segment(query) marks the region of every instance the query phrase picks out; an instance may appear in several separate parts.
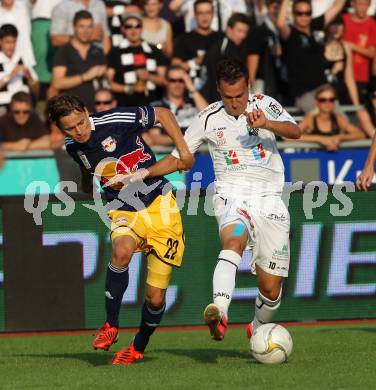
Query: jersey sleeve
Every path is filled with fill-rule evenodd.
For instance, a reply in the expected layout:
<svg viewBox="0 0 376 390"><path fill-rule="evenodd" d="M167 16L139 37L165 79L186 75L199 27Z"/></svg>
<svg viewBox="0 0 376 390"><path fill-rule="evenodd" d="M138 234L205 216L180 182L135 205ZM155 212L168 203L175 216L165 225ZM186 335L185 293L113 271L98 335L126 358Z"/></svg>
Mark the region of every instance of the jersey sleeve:
<svg viewBox="0 0 376 390"><path fill-rule="evenodd" d="M264 99L260 100L258 108L262 109L267 119L277 121L288 121L296 124L296 122L293 118L284 108L278 101L273 98L269 96L264 95Z"/></svg>
<svg viewBox="0 0 376 390"><path fill-rule="evenodd" d="M142 131L149 129L153 127L154 127L156 118L154 107L153 108L150 104L149 106L143 106L137 107L137 116L136 116L138 123L140 126Z"/></svg>
<svg viewBox="0 0 376 390"><path fill-rule="evenodd" d="M187 129L185 133L184 138L186 142L191 153L194 154L198 149L205 141L204 131L205 133L204 124L204 118L200 117L199 113L194 119L190 126ZM179 152L175 147L171 154L175 157L179 159Z"/></svg>

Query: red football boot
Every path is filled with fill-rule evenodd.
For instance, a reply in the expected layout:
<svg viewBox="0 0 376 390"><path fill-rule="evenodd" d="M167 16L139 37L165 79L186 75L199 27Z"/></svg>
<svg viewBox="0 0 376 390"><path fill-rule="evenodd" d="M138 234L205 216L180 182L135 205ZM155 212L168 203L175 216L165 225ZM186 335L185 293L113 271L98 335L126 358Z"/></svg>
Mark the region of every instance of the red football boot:
<svg viewBox="0 0 376 390"><path fill-rule="evenodd" d="M99 349L103 349L104 351L108 351L111 345L117 342L118 329L115 327L110 326L110 325L107 321L100 329L99 333L93 342L92 345L95 350Z"/></svg>
<svg viewBox="0 0 376 390"><path fill-rule="evenodd" d="M227 327L227 323L228 321L226 315L222 313L218 306L214 304L209 304L204 311L204 320L210 331L211 337L214 340L220 341L224 339Z"/></svg>
<svg viewBox="0 0 376 390"><path fill-rule="evenodd" d="M252 337L253 331L253 325L251 321L247 326L246 333L247 331L247 337L250 339Z"/></svg>
<svg viewBox="0 0 376 390"><path fill-rule="evenodd" d="M144 357L142 353L138 351L135 350L133 342L128 346L128 347L116 353L114 358L112 362L113 365L125 365L132 364L137 362L137 360L141 359Z"/></svg>

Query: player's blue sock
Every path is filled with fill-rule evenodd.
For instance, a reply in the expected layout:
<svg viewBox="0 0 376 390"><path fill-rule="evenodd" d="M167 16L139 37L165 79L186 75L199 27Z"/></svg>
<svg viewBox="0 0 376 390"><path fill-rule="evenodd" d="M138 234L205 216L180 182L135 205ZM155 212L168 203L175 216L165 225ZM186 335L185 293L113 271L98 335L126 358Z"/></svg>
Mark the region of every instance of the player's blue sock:
<svg viewBox="0 0 376 390"><path fill-rule="evenodd" d="M106 276L105 295L106 299L105 301L106 307L107 321L110 325L119 328L119 323L118 318L122 300L122 298L128 286L129 278L128 267L118 268L109 263Z"/></svg>
<svg viewBox="0 0 376 390"><path fill-rule="evenodd" d="M149 341L150 336L152 335L155 330L159 325L163 316L165 309L165 304L161 309L155 310L148 305L145 301L142 308L142 316L139 331L136 335L134 339L134 347L137 351L142 352L144 351Z"/></svg>

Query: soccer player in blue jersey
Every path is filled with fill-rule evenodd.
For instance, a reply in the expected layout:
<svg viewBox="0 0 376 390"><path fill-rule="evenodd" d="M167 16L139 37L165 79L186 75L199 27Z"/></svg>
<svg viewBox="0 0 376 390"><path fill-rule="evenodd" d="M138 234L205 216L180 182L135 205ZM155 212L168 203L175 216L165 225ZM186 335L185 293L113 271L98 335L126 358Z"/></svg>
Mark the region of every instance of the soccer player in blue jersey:
<svg viewBox="0 0 376 390"><path fill-rule="evenodd" d="M80 166L83 174L83 183L87 190L92 182L92 175L98 176L109 205L108 214L111 222L112 257L107 270L105 291L106 321L92 344L95 349L108 350L117 339L119 323L118 318L123 295L127 289L129 277L128 266L134 252L145 251L147 255L148 266L146 298L142 308L141 322L138 332L130 345L115 355L112 364L132 364L142 357L150 337L160 323L165 309L165 296L171 275L173 266L180 266L184 250L184 236L180 214L171 191L171 187L164 177L155 177L145 180L143 187L126 184L127 175L139 169L145 169L155 163L156 159L152 151L142 139L141 132L160 123L174 142L180 153L180 159L176 161L176 169L190 169L194 160L172 113L164 108L147 106L141 107L121 107L98 113L90 116L84 104L76 96L62 95L51 99L48 103L48 117L66 136L66 150ZM122 200L120 207L111 208L118 200Z"/></svg>

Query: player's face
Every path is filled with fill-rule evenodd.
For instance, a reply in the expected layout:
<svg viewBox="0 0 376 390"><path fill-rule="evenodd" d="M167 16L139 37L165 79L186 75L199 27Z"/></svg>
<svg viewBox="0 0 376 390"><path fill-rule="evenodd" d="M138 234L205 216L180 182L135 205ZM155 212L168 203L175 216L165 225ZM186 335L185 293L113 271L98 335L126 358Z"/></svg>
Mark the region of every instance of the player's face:
<svg viewBox="0 0 376 390"><path fill-rule="evenodd" d="M79 41L83 43L87 43L91 41L93 33L94 24L92 19L81 19L75 24L74 29L74 34L75 36L78 40Z"/></svg>
<svg viewBox="0 0 376 390"><path fill-rule="evenodd" d="M5 36L1 41L1 49L4 54L9 58L11 58L12 57L14 53L16 48L17 38L10 36Z"/></svg>
<svg viewBox="0 0 376 390"><path fill-rule="evenodd" d="M235 82L236 83L230 84L222 80L221 79L218 85L218 91L220 94L225 107L226 112L231 115L236 116L243 114L247 106L249 93L247 83L244 77L242 77Z"/></svg>
<svg viewBox="0 0 376 390"><path fill-rule="evenodd" d="M91 125L89 119L89 115L86 109L84 112L74 111L70 114L61 118L60 119L59 128L66 134L77 142L79 143L83 143L87 142L90 138L91 134Z"/></svg>
<svg viewBox="0 0 376 390"><path fill-rule="evenodd" d="M214 14L213 6L207 3L203 3L197 5L195 13L195 17L199 28L206 30L210 28Z"/></svg>

